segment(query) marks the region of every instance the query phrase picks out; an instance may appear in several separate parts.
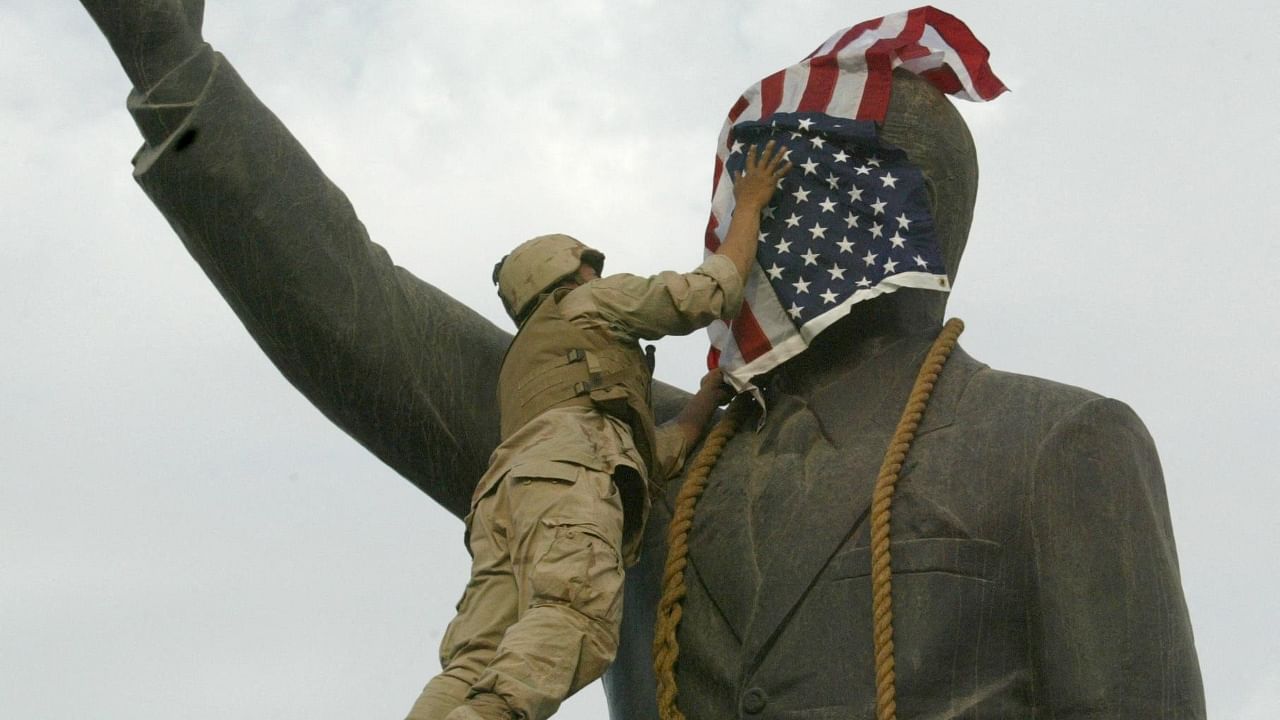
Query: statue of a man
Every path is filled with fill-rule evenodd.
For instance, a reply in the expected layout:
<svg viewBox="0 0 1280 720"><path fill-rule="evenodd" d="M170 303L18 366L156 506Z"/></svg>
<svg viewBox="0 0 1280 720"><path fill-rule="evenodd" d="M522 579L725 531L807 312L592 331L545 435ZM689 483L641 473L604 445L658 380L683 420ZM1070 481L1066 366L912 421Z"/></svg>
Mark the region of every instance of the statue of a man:
<svg viewBox="0 0 1280 720"><path fill-rule="evenodd" d="M956 348L939 380L904 467L892 514L898 707L903 717L1195 718L1204 716L1202 691L1158 459L1143 424L1125 405L1076 388L992 370ZM110 43L134 87L128 103L146 143L134 160L136 178L271 360L327 417L459 517L498 437L497 408L490 395L509 335L396 265L368 237L344 195L328 181L293 137L202 38L200 0L81 0ZM875 699L867 520L872 484L915 374L943 319L946 294L908 288L854 306L850 313L762 383L769 419L734 436L711 475L693 525L676 680L680 707L688 717L853 718L873 715ZM977 174L971 139L958 113L933 86L908 73L895 73L883 137L904 150L925 175L948 274L954 281L972 214ZM650 646L664 552L663 523L677 488L655 503L641 564L627 576L623 646L605 685L614 717L656 718ZM654 390L658 420L673 415L684 394L662 385Z"/></svg>

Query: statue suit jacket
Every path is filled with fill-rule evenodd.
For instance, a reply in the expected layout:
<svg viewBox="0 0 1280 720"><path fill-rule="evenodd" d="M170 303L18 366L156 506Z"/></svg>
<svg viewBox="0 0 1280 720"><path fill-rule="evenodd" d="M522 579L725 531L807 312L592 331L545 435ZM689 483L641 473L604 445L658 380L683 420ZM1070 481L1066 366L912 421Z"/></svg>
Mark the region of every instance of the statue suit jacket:
<svg viewBox="0 0 1280 720"><path fill-rule="evenodd" d="M1205 712L1198 665L1183 595L1159 462L1147 430L1127 406L1080 389L989 369L957 348L941 376L901 475L891 514L898 718L1202 718ZM728 446L695 513L677 674L680 707L688 718L799 718L825 720L874 717L875 696L868 527L871 493L882 457L931 338L904 338L876 356L789 393L785 376L767 390L768 418L759 431L747 426ZM644 564L631 578L647 585L628 588L635 605L652 604L662 565L661 508L655 508ZM652 716L654 710L626 689L646 679L610 677L610 698L623 718ZM623 652L637 654L651 639L652 612L645 617L628 616ZM619 677L634 661L610 671ZM670 488L668 514L678 488Z"/></svg>

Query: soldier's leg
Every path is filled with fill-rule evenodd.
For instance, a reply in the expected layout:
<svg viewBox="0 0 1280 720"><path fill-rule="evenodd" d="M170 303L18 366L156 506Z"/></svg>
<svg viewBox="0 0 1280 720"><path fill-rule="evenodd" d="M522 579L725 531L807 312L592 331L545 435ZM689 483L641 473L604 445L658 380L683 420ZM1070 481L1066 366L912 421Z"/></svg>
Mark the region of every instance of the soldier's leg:
<svg viewBox="0 0 1280 720"><path fill-rule="evenodd" d="M440 648L442 671L427 684L408 715L406 720L441 720L466 701L473 685L494 657L504 632L518 617L518 594L506 541L500 498L494 493L479 502L469 522L469 547L473 557L471 577L457 608L457 614L446 630Z"/></svg>
<svg viewBox="0 0 1280 720"><path fill-rule="evenodd" d="M608 474L575 467L575 478L507 478L512 530L508 537L515 579L519 592L519 619L507 629L493 659L473 687L473 692L499 696L509 706L513 716L522 720L541 720L552 715L564 699L601 675L616 655L621 614L623 508L618 492Z"/></svg>

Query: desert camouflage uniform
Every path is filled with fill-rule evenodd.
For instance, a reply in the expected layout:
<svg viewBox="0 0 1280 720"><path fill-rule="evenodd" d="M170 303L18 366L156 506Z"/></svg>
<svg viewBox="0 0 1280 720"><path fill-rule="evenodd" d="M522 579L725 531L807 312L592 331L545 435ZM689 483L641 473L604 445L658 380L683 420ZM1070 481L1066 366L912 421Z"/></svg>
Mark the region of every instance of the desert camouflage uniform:
<svg viewBox="0 0 1280 720"><path fill-rule="evenodd" d="M660 427L654 434L650 461L638 447L631 424L594 406L574 405L546 410L512 432L493 453L489 469L478 484L467 521L468 547L473 557L472 576L441 644L442 673L430 681L409 716L409 720L542 719L550 716L569 695L600 676L616 654L621 613L621 589L625 566L635 561L649 500L650 465L653 479L662 482L680 470L687 450L678 429ZM559 316L580 328L597 331L619 344L690 332L736 313L743 288L731 260L713 255L690 274L664 273L648 278L613 274L544 300L558 303Z"/></svg>

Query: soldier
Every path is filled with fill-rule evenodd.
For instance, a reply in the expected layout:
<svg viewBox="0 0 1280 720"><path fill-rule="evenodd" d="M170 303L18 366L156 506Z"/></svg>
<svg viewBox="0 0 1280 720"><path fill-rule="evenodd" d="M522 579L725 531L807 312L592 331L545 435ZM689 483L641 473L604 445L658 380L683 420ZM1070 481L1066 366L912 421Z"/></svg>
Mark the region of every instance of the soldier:
<svg viewBox="0 0 1280 720"><path fill-rule="evenodd" d="M565 234L544 235L519 245L494 268L499 297L519 330L502 363L498 386L502 439L476 489L466 524L473 574L440 646L443 671L429 682L409 715L412 720L541 719L553 714L564 698L599 677L616 655L621 619L623 568L636 560L649 501L648 480L661 484L678 472L724 394L718 370L705 375L698 392L672 422L655 429L650 391L652 365L637 341L687 333L737 314L747 273L754 260L761 212L790 166L772 141L760 152L753 146L735 186L736 210L726 239L717 252L688 274L669 272L646 278L623 274L601 277L604 255Z"/></svg>

